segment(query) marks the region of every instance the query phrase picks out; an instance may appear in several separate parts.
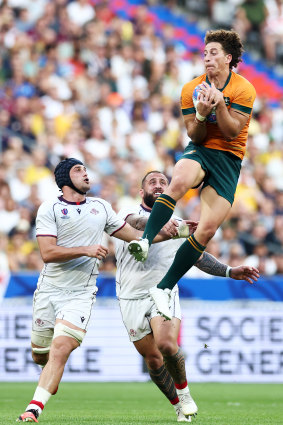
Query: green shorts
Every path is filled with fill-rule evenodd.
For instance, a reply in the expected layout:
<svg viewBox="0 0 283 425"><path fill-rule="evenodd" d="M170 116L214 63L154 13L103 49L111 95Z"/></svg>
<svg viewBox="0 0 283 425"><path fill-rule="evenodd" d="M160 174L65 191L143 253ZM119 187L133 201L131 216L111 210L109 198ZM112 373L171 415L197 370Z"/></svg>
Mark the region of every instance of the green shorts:
<svg viewBox="0 0 283 425"><path fill-rule="evenodd" d="M234 198L240 172L242 160L236 156L228 152L214 149L207 148L203 146L189 143L180 159L190 159L199 162L206 174L203 181L203 188L207 186L213 187L220 196L228 200L232 205L234 201Z"/></svg>

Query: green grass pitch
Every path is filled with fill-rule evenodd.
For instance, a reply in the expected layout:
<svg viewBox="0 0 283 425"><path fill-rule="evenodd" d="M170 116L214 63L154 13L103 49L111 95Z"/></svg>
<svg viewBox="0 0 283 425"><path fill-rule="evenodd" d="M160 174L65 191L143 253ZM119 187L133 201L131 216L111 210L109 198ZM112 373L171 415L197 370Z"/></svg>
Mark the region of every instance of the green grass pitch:
<svg viewBox="0 0 283 425"><path fill-rule="evenodd" d="M82 425L87 424L98 425L167 425L177 423L175 413L165 397L151 382L141 383L66 383L62 382L57 394L51 398L39 420L41 425ZM190 384L191 392L200 409L197 418L191 422L196 425L283 425L283 386L279 384L246 384L198 383ZM24 411L33 394L36 383L0 383L0 424L14 424L17 416Z"/></svg>

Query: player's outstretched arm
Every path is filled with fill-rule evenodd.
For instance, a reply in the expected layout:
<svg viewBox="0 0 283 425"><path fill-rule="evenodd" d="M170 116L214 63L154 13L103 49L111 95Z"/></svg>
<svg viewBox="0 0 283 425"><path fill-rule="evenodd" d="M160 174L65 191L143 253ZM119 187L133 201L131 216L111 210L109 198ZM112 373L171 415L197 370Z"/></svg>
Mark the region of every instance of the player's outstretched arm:
<svg viewBox="0 0 283 425"><path fill-rule="evenodd" d="M250 266L241 265L236 267L231 267L219 261L215 257L208 253L204 252L202 256L198 260L195 264L199 269L211 275L223 277L230 277L235 280L244 280L250 283L253 283L257 281L260 275L258 269Z"/></svg>
<svg viewBox="0 0 283 425"><path fill-rule="evenodd" d="M58 262L62 262L70 260L84 256L101 259L105 258L108 252L107 248L101 245L82 246L74 247L70 248L57 245L57 240L55 237L45 236L38 236L37 239L42 259L43 259L44 263Z"/></svg>
<svg viewBox="0 0 283 425"><path fill-rule="evenodd" d="M177 220L173 218L168 221L168 223L160 230L159 234L167 239L174 238L186 238L197 229L198 222L193 221L189 220ZM132 214L126 217L126 222L130 224L133 227L138 230L144 230L147 222L148 221L148 217L141 216L137 214Z"/></svg>
<svg viewBox="0 0 283 425"><path fill-rule="evenodd" d="M241 265L236 267L231 268L230 273L230 277L235 280L244 280L252 284L253 283L257 281L260 276L258 269L255 268L250 266L245 265Z"/></svg>
<svg viewBox="0 0 283 425"><path fill-rule="evenodd" d="M126 242L130 242L133 240L138 240L142 237L143 233L143 231L138 230L131 226L130 224L126 223L124 227L118 231L113 234L113 237L123 240ZM161 232L154 238L153 243L160 242L173 238L171 234L166 234L162 232Z"/></svg>
<svg viewBox="0 0 283 425"><path fill-rule="evenodd" d="M139 230L144 231L148 218L144 216L141 216L137 214L131 214L126 217L125 221L130 224L133 228Z"/></svg>

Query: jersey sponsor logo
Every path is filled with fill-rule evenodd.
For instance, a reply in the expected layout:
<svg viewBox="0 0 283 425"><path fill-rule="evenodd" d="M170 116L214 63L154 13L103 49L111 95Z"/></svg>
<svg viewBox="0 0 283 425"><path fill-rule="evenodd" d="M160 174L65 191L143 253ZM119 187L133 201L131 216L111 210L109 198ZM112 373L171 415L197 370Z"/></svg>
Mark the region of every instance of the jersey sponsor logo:
<svg viewBox="0 0 283 425"><path fill-rule="evenodd" d="M99 214L99 211L94 208L91 208L93 209L89 212L92 214L96 214L95 215Z"/></svg>
<svg viewBox="0 0 283 425"><path fill-rule="evenodd" d="M68 215L68 209L66 208L62 209L61 211L63 215L63 216L60 217L63 219L68 219L71 217L69 216Z"/></svg>
<svg viewBox="0 0 283 425"><path fill-rule="evenodd" d="M130 335L132 336L136 336L137 332L133 329L130 329Z"/></svg>

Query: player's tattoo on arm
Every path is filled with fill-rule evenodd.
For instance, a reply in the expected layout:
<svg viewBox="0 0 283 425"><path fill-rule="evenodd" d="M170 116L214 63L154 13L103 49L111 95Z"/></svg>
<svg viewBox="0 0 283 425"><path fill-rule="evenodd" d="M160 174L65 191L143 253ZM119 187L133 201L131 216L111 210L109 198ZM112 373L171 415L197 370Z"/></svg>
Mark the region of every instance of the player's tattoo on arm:
<svg viewBox="0 0 283 425"><path fill-rule="evenodd" d="M177 384L181 384L185 382L186 380L185 359L183 354L180 348L179 349L175 355L171 356L163 356L166 368L170 374L173 378L174 382Z"/></svg>
<svg viewBox="0 0 283 425"><path fill-rule="evenodd" d="M169 400L174 400L177 396L175 385L173 380L168 371L163 364L159 369L155 370L152 370L148 369L149 373L150 376L152 380L164 394Z"/></svg>
<svg viewBox="0 0 283 425"><path fill-rule="evenodd" d="M147 217L139 216L140 215L131 214L133 215L129 215L126 219L127 224L128 223L134 228L138 230L144 230L147 222L148 221Z"/></svg>
<svg viewBox="0 0 283 425"><path fill-rule="evenodd" d="M208 253L204 252L202 258L201 256L194 265L197 267L201 270L211 275L225 277L226 275L227 265L219 261L212 255Z"/></svg>

